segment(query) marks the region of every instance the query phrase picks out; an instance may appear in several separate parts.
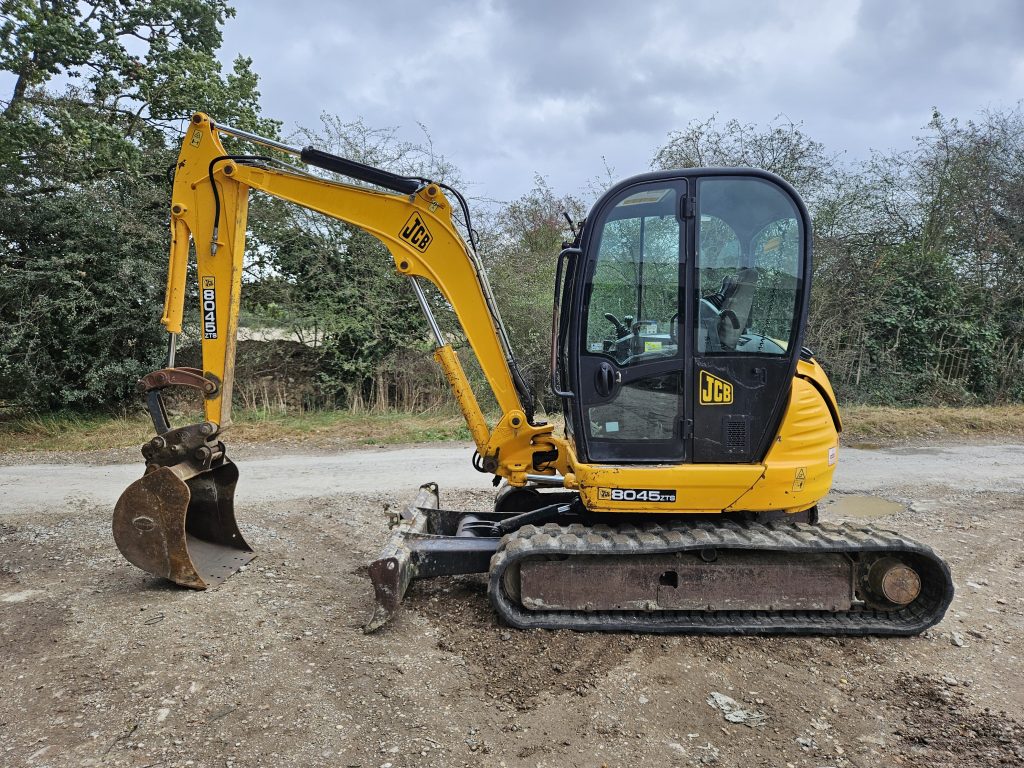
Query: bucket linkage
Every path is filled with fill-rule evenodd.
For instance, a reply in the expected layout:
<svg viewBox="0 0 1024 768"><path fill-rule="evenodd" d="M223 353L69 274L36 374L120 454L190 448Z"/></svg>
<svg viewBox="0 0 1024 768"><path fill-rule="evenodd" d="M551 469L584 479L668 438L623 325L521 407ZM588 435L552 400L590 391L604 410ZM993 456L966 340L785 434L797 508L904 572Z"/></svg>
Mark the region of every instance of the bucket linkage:
<svg viewBox="0 0 1024 768"><path fill-rule="evenodd" d="M181 385L209 392L211 383L197 369L171 368L149 374L140 381L139 388L146 394L148 410L158 434L141 448L147 466L144 476L130 485L116 503L113 518L113 535L118 548L127 560L143 570L187 587L202 589L221 583L256 556L238 529L233 508L234 492L238 477L237 467L226 455L217 425L209 421L171 429L161 395L163 387Z"/></svg>

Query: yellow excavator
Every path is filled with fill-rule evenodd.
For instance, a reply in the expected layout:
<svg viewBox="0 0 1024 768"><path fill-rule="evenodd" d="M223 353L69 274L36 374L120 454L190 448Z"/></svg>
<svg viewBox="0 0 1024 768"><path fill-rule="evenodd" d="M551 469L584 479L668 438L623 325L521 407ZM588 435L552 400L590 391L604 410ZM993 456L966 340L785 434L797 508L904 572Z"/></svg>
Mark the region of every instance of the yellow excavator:
<svg viewBox="0 0 1024 768"><path fill-rule="evenodd" d="M294 147L194 115L177 161L171 205L171 245L163 323L170 335L169 364L138 382L158 434L142 448L146 474L124 491L115 508L112 534L126 559L150 573L199 590L219 583L255 556L236 524L232 500L238 473L222 442L230 414L249 192L256 190L349 223L381 239L413 289L436 341L435 359L444 371L476 446L474 466L500 484L492 512L440 509L437 486L428 482L401 515L370 573L376 605L366 631L378 629L393 616L413 579L486 572L490 599L501 620L514 627L661 632L908 635L940 621L954 594L948 565L928 547L882 529L818 523L817 506L830 487L839 452L840 415L828 379L803 341L811 282L811 221L794 188L773 174L753 169L686 169L636 175L607 190L558 257L552 318L551 385L565 416L564 434L537 418L473 243L469 209L458 191L428 179L402 176L308 147ZM453 310L492 392L500 414L488 421L454 350L436 322L421 281L432 283ZM181 331L192 243L201 319L202 368L175 367L175 343ZM175 428L169 423L162 394L169 386L196 389L204 399L205 421ZM221 138L228 135L299 159L286 163L272 156L228 154ZM364 183L355 184L325 177L324 170Z"/></svg>

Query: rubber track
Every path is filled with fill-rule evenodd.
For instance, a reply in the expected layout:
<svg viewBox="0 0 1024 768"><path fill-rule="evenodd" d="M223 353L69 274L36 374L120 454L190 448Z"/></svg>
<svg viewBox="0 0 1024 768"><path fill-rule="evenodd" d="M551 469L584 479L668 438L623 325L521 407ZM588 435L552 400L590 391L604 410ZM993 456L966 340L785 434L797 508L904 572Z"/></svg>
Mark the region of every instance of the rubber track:
<svg viewBox="0 0 1024 768"><path fill-rule="evenodd" d="M507 623L518 628L570 629L580 631L622 631L656 633L839 635L916 635L941 620L952 599L954 590L949 567L930 547L888 531L867 527L824 524L693 523L681 522L646 526L569 525L526 526L504 537L490 564L489 595L494 608ZM881 611L859 606L844 612L804 611L533 611L512 600L502 587L504 573L511 566L532 557L604 555L631 556L696 551L708 548L816 554L843 553L852 555L878 553L909 556L922 579L921 595L903 610Z"/></svg>

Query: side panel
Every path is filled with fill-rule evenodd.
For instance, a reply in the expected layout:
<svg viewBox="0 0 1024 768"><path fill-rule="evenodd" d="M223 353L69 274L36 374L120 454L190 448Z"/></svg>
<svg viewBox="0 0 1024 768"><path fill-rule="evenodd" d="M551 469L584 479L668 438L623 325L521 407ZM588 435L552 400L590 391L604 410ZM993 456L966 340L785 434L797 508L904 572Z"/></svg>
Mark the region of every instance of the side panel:
<svg viewBox="0 0 1024 768"><path fill-rule="evenodd" d="M766 457L764 475L750 490L735 501L731 508L739 510L758 510L781 509L796 511L811 506L829 492L838 458L838 433L829 407L816 385L797 376L793 381L791 397L779 431Z"/></svg>
<svg viewBox="0 0 1024 768"><path fill-rule="evenodd" d="M694 439L694 461L715 463L726 462L746 463L760 459L762 442L768 429L775 424L780 397L784 398L790 367L790 360L748 360L741 357L700 358L695 359L693 409Z"/></svg>
<svg viewBox="0 0 1024 768"><path fill-rule="evenodd" d="M799 377L793 379L791 395L781 426L763 463L747 464L691 464L652 466L615 466L577 463L574 455L570 457L573 480L587 509L594 512L695 513L714 513L736 511L776 511L799 512L812 506L829 492L838 456L838 437L831 411L819 388L809 381ZM613 494L614 489L657 491L656 502L648 492L642 499Z"/></svg>

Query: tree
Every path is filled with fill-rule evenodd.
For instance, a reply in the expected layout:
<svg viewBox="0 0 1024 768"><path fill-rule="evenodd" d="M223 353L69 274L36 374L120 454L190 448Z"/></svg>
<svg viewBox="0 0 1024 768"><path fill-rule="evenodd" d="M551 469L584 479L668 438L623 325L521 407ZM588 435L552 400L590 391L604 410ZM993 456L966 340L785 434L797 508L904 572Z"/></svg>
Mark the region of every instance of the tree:
<svg viewBox="0 0 1024 768"><path fill-rule="evenodd" d="M410 364L434 379L433 364L427 361L433 342L417 301L406 280L396 275L393 259L382 242L355 226L285 202L258 196L254 201L251 247L250 280L245 289L246 303L256 322L285 327L316 349L321 402L356 407L368 404L416 407L410 398L395 396L394 389L418 389L397 386L401 366ZM396 128L372 128L360 120L349 122L324 114L319 129L301 128L296 138L299 143L313 145L339 155L401 174L424 177L455 184L459 171L434 150L427 132L423 144L399 140ZM433 304L448 330L457 333L443 302L435 295Z"/></svg>
<svg viewBox="0 0 1024 768"><path fill-rule="evenodd" d="M721 126L714 117L672 134L653 160L656 167L751 166L768 169L789 180L806 200L814 221L814 278L807 343L817 353L842 398L872 402L933 404L1019 400L1024 396L1024 358L1020 341L1024 290L1024 121L1019 104L1015 109L984 113L980 120L963 123L945 118L937 111L911 151L873 155L867 162L841 167L821 144L806 136L799 125L778 118L766 128L731 120Z"/></svg>
<svg viewBox="0 0 1024 768"><path fill-rule="evenodd" d="M780 116L764 127L731 119L722 126L714 115L704 121L692 120L684 130L669 133L667 144L657 151L651 165L656 169L711 167L752 167L770 171L789 181L812 207L823 197L832 193L836 158L828 153L823 145L807 136L800 125Z"/></svg>
<svg viewBox="0 0 1024 768"><path fill-rule="evenodd" d="M194 109L205 109L224 119L273 133L276 125L259 119L257 80L245 58L236 59L231 73L223 74L215 55L221 43L221 25L235 12L222 0L0 0L0 68L15 76L10 98L0 103L0 385L0 402L33 408L88 408L125 403L137 377L159 364L163 345L157 319L164 285L167 247L167 172L173 165L177 142L173 129Z"/></svg>
<svg viewBox="0 0 1024 768"><path fill-rule="evenodd" d="M573 239L565 215L578 223L586 214L583 202L571 195L558 196L543 177L537 176L532 190L516 200L500 207L489 224L488 231L481 248L489 278L493 286L499 308L507 328L519 368L536 401L550 409L558 406L549 388L551 316L556 259L564 241Z"/></svg>
<svg viewBox="0 0 1024 768"><path fill-rule="evenodd" d="M1019 108L983 114L981 120L962 123L936 113L911 151L876 155L843 177L842 190L816 216L816 265L812 315L813 343L829 365L836 389L848 398L880 402L932 404L1021 400L1024 359L1019 341L1024 293L1022 274L1024 203L1024 119Z"/></svg>

